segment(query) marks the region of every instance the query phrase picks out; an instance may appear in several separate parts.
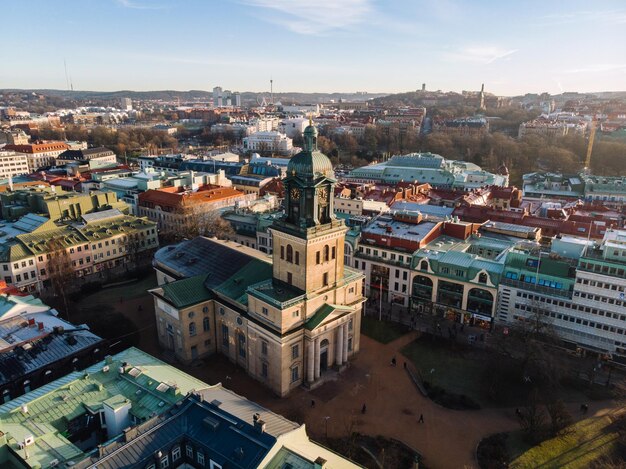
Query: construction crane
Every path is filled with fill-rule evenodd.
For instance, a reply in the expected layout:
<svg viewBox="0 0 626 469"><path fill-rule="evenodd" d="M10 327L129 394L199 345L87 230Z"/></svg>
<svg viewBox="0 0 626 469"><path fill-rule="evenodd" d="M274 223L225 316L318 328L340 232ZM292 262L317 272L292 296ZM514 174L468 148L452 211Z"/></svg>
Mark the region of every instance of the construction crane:
<svg viewBox="0 0 626 469"><path fill-rule="evenodd" d="M585 163L585 171L588 172L590 171L590 167L592 152L593 145L597 126L597 122L595 118L594 118L591 123L590 133L589 138L586 156Z"/></svg>

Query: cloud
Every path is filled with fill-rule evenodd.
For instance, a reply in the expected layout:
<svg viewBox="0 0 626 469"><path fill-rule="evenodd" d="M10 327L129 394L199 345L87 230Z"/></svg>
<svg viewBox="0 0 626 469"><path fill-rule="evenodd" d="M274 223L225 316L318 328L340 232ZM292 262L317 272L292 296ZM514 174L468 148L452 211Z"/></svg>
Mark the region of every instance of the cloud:
<svg viewBox="0 0 626 469"><path fill-rule="evenodd" d="M296 33L308 35L323 35L329 32L351 27L362 22L374 11L370 0L243 0L243 4L259 9L261 19L278 25Z"/></svg>
<svg viewBox="0 0 626 469"><path fill-rule="evenodd" d="M596 22L607 24L626 24L626 10L590 10L586 11L580 11L547 15L538 18L537 26L551 26L567 24L585 23Z"/></svg>
<svg viewBox="0 0 626 469"><path fill-rule="evenodd" d="M622 70L626 70L626 64L592 64L579 68L565 70L564 73L572 74L585 73L599 73L617 71Z"/></svg>
<svg viewBox="0 0 626 469"><path fill-rule="evenodd" d="M123 7L131 9L148 10L158 10L166 8L160 5L152 5L140 4L136 2L129 0L116 0L117 3Z"/></svg>
<svg viewBox="0 0 626 469"><path fill-rule="evenodd" d="M448 61L457 62L469 62L481 64L490 64L509 57L518 51L518 49L507 49L497 46L467 46L455 52L444 53L444 59Z"/></svg>

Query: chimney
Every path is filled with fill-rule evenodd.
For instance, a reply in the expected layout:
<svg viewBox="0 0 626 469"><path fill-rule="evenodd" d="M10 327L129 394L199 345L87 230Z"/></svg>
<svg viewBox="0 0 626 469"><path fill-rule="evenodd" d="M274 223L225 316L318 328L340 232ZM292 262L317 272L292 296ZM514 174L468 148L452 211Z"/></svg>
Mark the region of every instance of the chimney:
<svg viewBox="0 0 626 469"><path fill-rule="evenodd" d="M135 438L138 434L138 432L137 427L128 427L123 430L124 436L124 440L125 442L129 442Z"/></svg>
<svg viewBox="0 0 626 469"><path fill-rule="evenodd" d="M315 469L319 469L324 468L327 461L321 457L318 457L314 462L314 467Z"/></svg>

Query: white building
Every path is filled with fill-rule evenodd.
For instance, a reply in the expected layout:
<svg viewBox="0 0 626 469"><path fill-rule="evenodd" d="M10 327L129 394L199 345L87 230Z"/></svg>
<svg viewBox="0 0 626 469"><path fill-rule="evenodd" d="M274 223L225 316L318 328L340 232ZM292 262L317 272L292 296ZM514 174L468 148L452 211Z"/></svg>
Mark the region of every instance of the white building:
<svg viewBox="0 0 626 469"><path fill-rule="evenodd" d="M579 348L595 353L610 355L615 361L626 362L626 230L608 230L600 243L572 237L565 237L553 241L551 253L512 250L507 260L503 277L499 286L497 319L502 323L513 324L537 317L549 325L561 339Z"/></svg>
<svg viewBox="0 0 626 469"><path fill-rule="evenodd" d="M121 98L120 102L121 106L121 110L126 111L130 111L133 109L132 104L132 100L129 98Z"/></svg>
<svg viewBox="0 0 626 469"><path fill-rule="evenodd" d="M281 120L278 125L278 131L286 135L290 138L300 137L307 126L309 122L304 118L286 118Z"/></svg>
<svg viewBox="0 0 626 469"><path fill-rule="evenodd" d="M0 179L3 179L29 173L28 161L26 154L10 151L0 151Z"/></svg>
<svg viewBox="0 0 626 469"><path fill-rule="evenodd" d="M243 139L243 147L245 152L267 152L276 153L284 155L291 155L293 147L292 139L279 132L273 131L267 131L265 132L257 132Z"/></svg>

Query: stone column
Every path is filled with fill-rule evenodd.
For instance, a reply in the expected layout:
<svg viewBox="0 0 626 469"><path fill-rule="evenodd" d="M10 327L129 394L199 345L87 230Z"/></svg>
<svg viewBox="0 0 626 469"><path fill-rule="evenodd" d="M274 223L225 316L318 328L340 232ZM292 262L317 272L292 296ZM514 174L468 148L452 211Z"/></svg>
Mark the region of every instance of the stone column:
<svg viewBox="0 0 626 469"><path fill-rule="evenodd" d="M314 348L314 342L310 340L307 344L307 382L311 384L314 380L314 374L315 368L314 370L315 363L314 359L315 353Z"/></svg>
<svg viewBox="0 0 626 469"><path fill-rule="evenodd" d="M349 337L348 324L347 322L343 324L343 363L346 363L348 360L348 339Z"/></svg>
<svg viewBox="0 0 626 469"><path fill-rule="evenodd" d="M335 349L335 362L337 366L341 365L343 362L342 353L343 355L343 350L344 332L343 325L339 325L336 329L337 333L336 332Z"/></svg>
<svg viewBox="0 0 626 469"><path fill-rule="evenodd" d="M318 379L320 376L320 342L319 338L315 338L314 349L314 379Z"/></svg>

